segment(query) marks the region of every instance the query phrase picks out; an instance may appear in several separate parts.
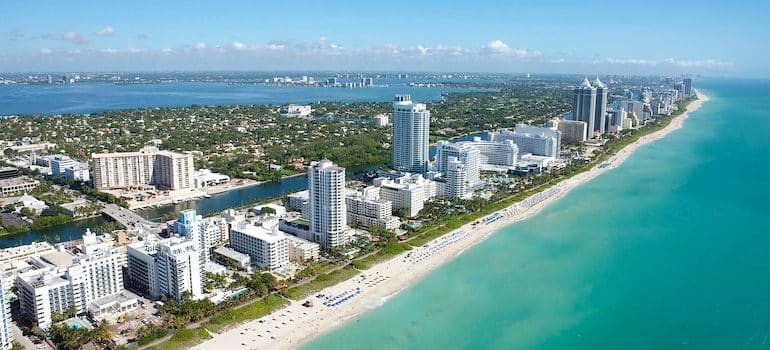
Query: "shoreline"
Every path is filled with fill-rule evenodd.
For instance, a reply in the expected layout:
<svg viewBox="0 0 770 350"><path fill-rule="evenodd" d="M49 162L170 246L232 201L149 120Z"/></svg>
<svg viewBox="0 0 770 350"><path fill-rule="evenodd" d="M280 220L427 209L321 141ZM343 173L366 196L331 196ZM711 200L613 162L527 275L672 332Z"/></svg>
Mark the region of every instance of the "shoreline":
<svg viewBox="0 0 770 350"><path fill-rule="evenodd" d="M250 348L291 349L300 347L315 338L349 321L360 314L377 308L402 291L413 285L434 269L448 262L507 226L530 218L539 213L542 209L560 199L573 189L620 165L640 147L660 139L681 128L691 112L698 110L710 98L696 90L698 99L687 104L687 111L676 117L664 128L644 136L619 150L603 163L576 175L486 217L499 217L487 224L465 224L461 228L437 238L424 245L398 255L389 260L377 264L355 277L319 292L328 296L354 296L335 306L322 306L324 300L313 296L292 302L289 306L256 320L249 321L218 334L211 332L212 338L191 348L193 349ZM308 308L301 305L305 300L312 300L315 306Z"/></svg>

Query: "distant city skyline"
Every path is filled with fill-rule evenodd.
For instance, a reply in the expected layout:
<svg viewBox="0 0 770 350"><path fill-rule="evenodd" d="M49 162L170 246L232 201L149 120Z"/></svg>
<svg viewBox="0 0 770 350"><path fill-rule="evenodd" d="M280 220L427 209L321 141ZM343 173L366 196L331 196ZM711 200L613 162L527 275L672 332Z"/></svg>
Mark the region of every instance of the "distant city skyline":
<svg viewBox="0 0 770 350"><path fill-rule="evenodd" d="M688 73L715 76L770 77L770 65L762 60L770 51L769 30L764 17L770 10L770 4L762 2L719 4L689 1L671 3L660 0L644 2L612 3L598 5L565 1L481 4L477 2L460 1L451 5L436 1L413 2L397 1L374 4L350 1L329 3L305 1L286 3L236 1L225 3L190 2L180 3L142 3L121 1L100 5L85 1L61 2L27 2L12 0L0 3L0 11L6 14L0 24L0 40L4 48L0 54L0 72L53 71L71 71L336 70L509 72L608 74L665 74Z"/></svg>

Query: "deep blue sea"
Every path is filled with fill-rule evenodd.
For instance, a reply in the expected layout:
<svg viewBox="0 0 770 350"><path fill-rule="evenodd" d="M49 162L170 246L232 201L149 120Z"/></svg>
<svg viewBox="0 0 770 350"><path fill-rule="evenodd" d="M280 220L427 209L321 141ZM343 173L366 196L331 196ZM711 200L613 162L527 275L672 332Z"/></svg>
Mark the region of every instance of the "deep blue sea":
<svg viewBox="0 0 770 350"><path fill-rule="evenodd" d="M467 91L459 88L430 88L401 85L359 88L310 87L262 85L232 85L224 83L173 82L169 83L135 84L86 83L43 85L15 84L0 85L0 116L22 114L75 114L90 113L115 109L146 107L172 107L194 105L267 104L307 103L323 101L356 102L373 102L390 101L395 94L411 94L414 101L425 101L439 99L443 93L455 91Z"/></svg>
<svg viewBox="0 0 770 350"><path fill-rule="evenodd" d="M459 256L375 310L352 319L342 326L304 346L308 349L770 349L770 145L770 81L704 80L695 85L712 98L686 121L684 128L638 150L621 166L585 184L529 220L506 227L486 241Z"/></svg>

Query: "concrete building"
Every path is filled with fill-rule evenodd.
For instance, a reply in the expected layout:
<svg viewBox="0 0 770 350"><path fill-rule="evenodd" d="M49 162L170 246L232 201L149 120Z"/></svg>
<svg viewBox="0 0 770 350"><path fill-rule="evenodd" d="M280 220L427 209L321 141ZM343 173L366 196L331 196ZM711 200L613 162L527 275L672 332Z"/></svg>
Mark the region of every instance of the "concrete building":
<svg viewBox="0 0 770 350"><path fill-rule="evenodd" d="M683 79L684 89L684 94L685 98L687 98L692 97L693 93L692 84L692 78L688 77Z"/></svg>
<svg viewBox="0 0 770 350"><path fill-rule="evenodd" d="M247 255L251 258L251 263L263 269L267 269L273 271L288 266L289 262L289 255L288 240L285 234L278 230L277 226L268 227L258 226L248 222L242 222L231 227L230 247L236 251Z"/></svg>
<svg viewBox="0 0 770 350"><path fill-rule="evenodd" d="M467 143L453 143L444 141L440 141L436 147L436 170L444 175L446 182L442 195L451 197L466 198L480 185L480 178L481 158L479 150L471 146ZM506 141L500 141L501 144Z"/></svg>
<svg viewBox="0 0 770 350"><path fill-rule="evenodd" d="M473 141L466 141L458 142L459 144L476 149L479 153L480 170L497 170L515 166L518 159L519 149L517 145L511 140L506 140L501 142L489 141L485 141L478 137L474 137Z"/></svg>
<svg viewBox="0 0 770 350"><path fill-rule="evenodd" d="M92 155L93 178L94 186L98 189L108 189L138 187L151 185L159 188L173 190L194 188L194 164L192 155L159 150L155 147L148 146L137 152L105 153Z"/></svg>
<svg viewBox="0 0 770 350"><path fill-rule="evenodd" d="M90 172L89 168L87 164L81 164L71 166L64 169L64 177L69 180L81 182L90 182Z"/></svg>
<svg viewBox="0 0 770 350"><path fill-rule="evenodd" d="M30 191L34 189L39 185L39 181L28 178L24 176L20 176L22 177L17 177L5 179L0 180L0 196L9 196L17 194L21 194Z"/></svg>
<svg viewBox="0 0 770 350"><path fill-rule="evenodd" d="M430 113L424 104L413 103L409 95L397 95L394 100L393 105L393 115L392 119L393 129L392 154L392 167L397 170L418 173L423 173L428 170L429 154L429 141Z"/></svg>
<svg viewBox="0 0 770 350"><path fill-rule="evenodd" d="M573 90L573 120L586 122L587 130L586 139L593 137L593 130L596 129L595 124L597 93L596 88L592 86L588 80L584 79L580 86L579 86Z"/></svg>
<svg viewBox="0 0 770 350"><path fill-rule="evenodd" d="M383 114L379 114L372 117L372 123L377 126L380 127L387 127L389 124L389 119L387 115Z"/></svg>
<svg viewBox="0 0 770 350"><path fill-rule="evenodd" d="M225 184L230 181L230 177L226 175L218 173L215 173L208 169L201 169L194 172L194 183L196 188L201 188L215 186Z"/></svg>
<svg viewBox="0 0 770 350"><path fill-rule="evenodd" d="M287 106L287 110L286 117L309 117L312 113L312 107L309 105L297 105L291 104Z"/></svg>
<svg viewBox="0 0 770 350"><path fill-rule="evenodd" d="M396 217L392 215L392 202L384 200L379 197L380 188L376 187L368 187L352 194L348 194L345 199L346 203L347 217L348 224L366 228L377 226L385 228L387 230L396 230L400 225L400 220Z"/></svg>
<svg viewBox="0 0 770 350"><path fill-rule="evenodd" d="M420 174L406 174L406 175L392 179L385 177L375 178L374 185L380 187L380 199L392 202L392 208L395 214L401 210L406 217L415 217L423 207L425 202L429 199L437 196L437 186L436 182L426 179Z"/></svg>
<svg viewBox="0 0 770 350"><path fill-rule="evenodd" d="M517 124L514 131L506 130L502 130L488 133L490 140L497 142L502 142L506 140L511 140L518 146L519 154L529 153L534 155L558 158L561 145L561 132L551 128L536 127L523 124Z"/></svg>
<svg viewBox="0 0 770 350"><path fill-rule="evenodd" d="M179 301L185 292L189 292L195 300L203 297L202 282L202 269L198 242L177 237L173 237L159 241L146 241L127 246L128 263L127 268L128 274L127 287L142 294L155 298L166 296Z"/></svg>
<svg viewBox="0 0 770 350"><path fill-rule="evenodd" d="M587 125L584 121L574 120L559 120L557 127L560 132L561 132L562 138L565 141L578 144L586 141L587 129Z"/></svg>
<svg viewBox="0 0 770 350"><path fill-rule="evenodd" d="M320 257L320 245L316 243L291 235L285 235L288 243L288 256L290 261L299 262L317 261Z"/></svg>
<svg viewBox="0 0 770 350"><path fill-rule="evenodd" d="M597 77L593 84L596 89L596 101L594 121L594 127L591 131L595 133L602 134L607 132L609 125L607 115L608 94L609 90L606 85L602 82Z"/></svg>
<svg viewBox="0 0 770 350"><path fill-rule="evenodd" d="M40 268L19 274L16 279L21 311L23 316L38 323L41 328L48 328L52 321L51 316L52 312L63 313L70 308L74 308L79 312L86 312L90 303L96 300L121 293L123 288L122 256L118 251L107 247L98 243L95 235L88 230L84 236L84 247L80 250L86 252L74 256L64 252L55 252L42 256L32 264Z"/></svg>
<svg viewBox="0 0 770 350"><path fill-rule="evenodd" d="M6 293L6 290L11 288L4 285L7 283L4 279L0 278L0 350L10 350L13 346L13 337L11 333L11 310L9 302L9 297ZM0 268L0 276L4 276L4 271Z"/></svg>
<svg viewBox="0 0 770 350"><path fill-rule="evenodd" d="M345 203L345 169L337 166L327 159L319 162L312 162L308 170L308 177L309 199L308 206L310 226L314 241L319 242L324 249L330 249L340 247L348 243Z"/></svg>
<svg viewBox="0 0 770 350"><path fill-rule="evenodd" d="M300 212L304 218L309 219L308 201L309 203L309 190L301 191L287 195L287 208Z"/></svg>

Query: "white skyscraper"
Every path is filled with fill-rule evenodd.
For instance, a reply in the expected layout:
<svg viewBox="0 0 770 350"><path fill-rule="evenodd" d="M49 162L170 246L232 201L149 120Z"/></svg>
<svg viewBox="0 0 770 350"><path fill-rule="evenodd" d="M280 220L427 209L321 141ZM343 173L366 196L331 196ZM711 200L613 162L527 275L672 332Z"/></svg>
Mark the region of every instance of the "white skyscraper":
<svg viewBox="0 0 770 350"><path fill-rule="evenodd" d="M398 170L419 173L423 173L427 171L429 158L429 141L430 113L424 104L413 103L409 95L397 95L394 100L393 105L393 113L392 122L393 126L392 161L393 168Z"/></svg>
<svg viewBox="0 0 770 350"><path fill-rule="evenodd" d="M202 269L198 242L177 237L173 237L155 242L147 241L127 246L128 264L128 276L127 280L129 288L139 293L156 298L166 295L176 300L181 300L184 292L190 292L193 298L201 298L203 294L202 287Z"/></svg>
<svg viewBox="0 0 770 350"><path fill-rule="evenodd" d="M464 141L458 143L467 147L471 147L479 151L480 165L480 170L491 170L515 166L518 160L519 148L512 140L505 140L500 142L490 141L485 141L478 137L474 137L474 141Z"/></svg>
<svg viewBox="0 0 770 350"><path fill-rule="evenodd" d="M347 244L347 230L345 200L345 169L337 166L327 159L319 162L312 162L308 170L308 177L309 199L308 203L310 227L314 240L320 243L324 249L336 248Z"/></svg>
<svg viewBox="0 0 770 350"><path fill-rule="evenodd" d="M454 143L442 141L436 145L437 152L436 155L436 170L443 173L447 183L443 194L447 196L458 197L466 197L480 184L480 168L481 160L480 151L466 143Z"/></svg>
<svg viewBox="0 0 770 350"><path fill-rule="evenodd" d="M98 189L109 189L152 185L162 188L173 190L194 188L194 160L192 154L184 154L167 151L161 151L154 147L148 146L137 152L103 153L92 155L93 178L94 186Z"/></svg>
<svg viewBox="0 0 770 350"><path fill-rule="evenodd" d="M0 350L6 350L11 349L13 340L10 329L11 315L11 311L9 303L8 295L6 295L6 282L4 278L0 278ZM4 276L4 271L0 268L0 276ZM9 285L7 289L11 289Z"/></svg>
<svg viewBox="0 0 770 350"><path fill-rule="evenodd" d="M158 251L156 257L156 268L158 279L158 291L159 295L167 295L176 300L181 300L184 292L189 292L194 300L203 297L201 275L200 254L197 242L191 241L178 242L170 241L158 245Z"/></svg>

